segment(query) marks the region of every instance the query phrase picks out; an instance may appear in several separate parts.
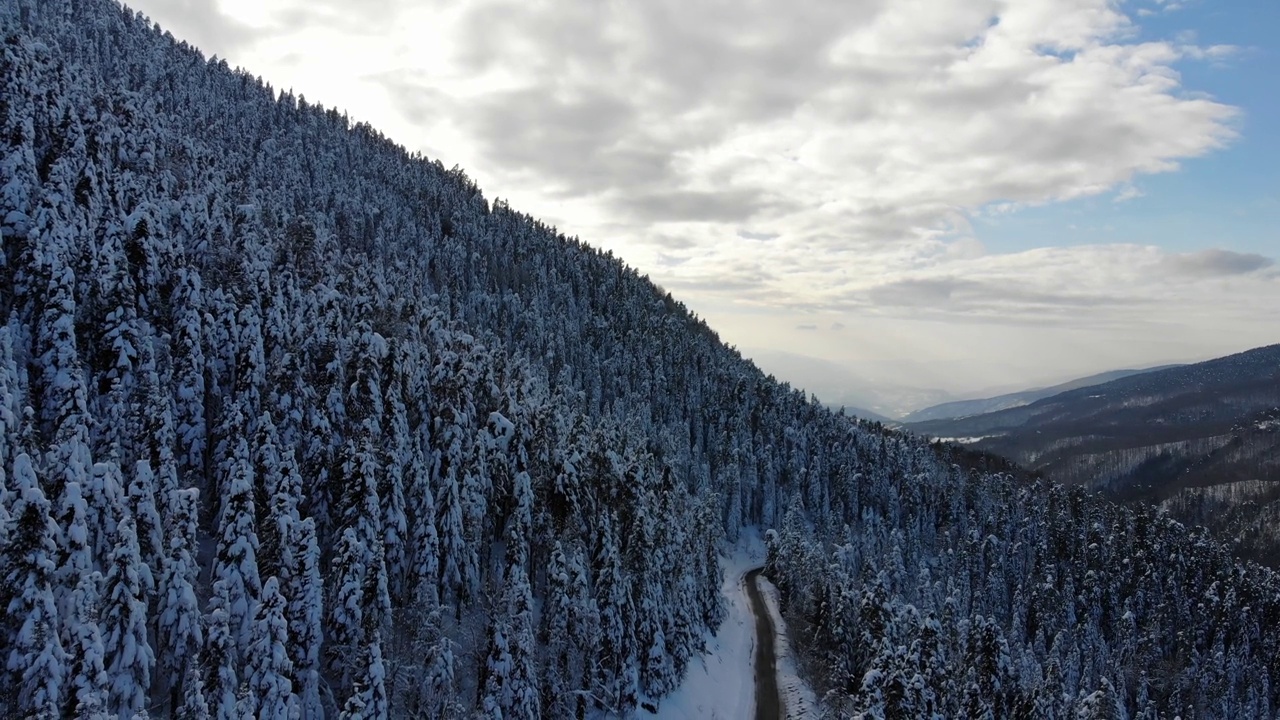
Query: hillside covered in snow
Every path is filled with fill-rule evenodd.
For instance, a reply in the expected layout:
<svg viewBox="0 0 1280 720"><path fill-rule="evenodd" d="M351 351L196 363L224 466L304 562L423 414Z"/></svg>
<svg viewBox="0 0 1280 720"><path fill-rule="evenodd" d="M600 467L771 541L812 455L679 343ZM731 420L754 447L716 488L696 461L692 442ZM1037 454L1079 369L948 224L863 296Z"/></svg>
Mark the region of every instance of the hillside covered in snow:
<svg viewBox="0 0 1280 720"><path fill-rule="evenodd" d="M0 1L0 608L0 717L588 717L660 706L700 656L724 617L721 558L749 525L768 530L768 574L777 586L796 661L828 713L881 717L1266 717L1279 707L1280 583L1270 570L1235 562L1219 543L1149 510L1122 509L1078 490L1021 483L985 459L843 417L759 371L674 298L617 259L486 196L461 172L404 151L374 130L209 58L110 0Z"/></svg>

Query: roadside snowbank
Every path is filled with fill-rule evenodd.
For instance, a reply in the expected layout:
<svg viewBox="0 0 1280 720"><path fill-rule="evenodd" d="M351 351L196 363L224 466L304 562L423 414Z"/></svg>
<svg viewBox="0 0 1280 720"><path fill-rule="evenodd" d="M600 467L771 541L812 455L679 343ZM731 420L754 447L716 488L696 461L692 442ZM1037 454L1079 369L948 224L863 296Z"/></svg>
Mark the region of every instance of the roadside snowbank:
<svg viewBox="0 0 1280 720"><path fill-rule="evenodd" d="M765 547L759 531L748 529L730 555L721 559L724 576L721 591L726 601L727 615L717 635L708 641L708 653L692 662L680 687L671 695L661 700L656 716L642 709L637 713L640 718L660 718L664 720L740 720L753 717L755 688L753 671L754 623L749 603L742 584L745 572L764 564Z"/></svg>

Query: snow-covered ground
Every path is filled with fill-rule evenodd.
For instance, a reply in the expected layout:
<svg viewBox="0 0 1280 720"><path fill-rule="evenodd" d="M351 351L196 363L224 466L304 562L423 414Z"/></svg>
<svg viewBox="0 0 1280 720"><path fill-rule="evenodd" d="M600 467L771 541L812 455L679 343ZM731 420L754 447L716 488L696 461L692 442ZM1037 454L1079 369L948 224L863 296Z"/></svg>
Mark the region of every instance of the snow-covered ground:
<svg viewBox="0 0 1280 720"><path fill-rule="evenodd" d="M726 601L727 615L717 635L708 641L708 653L692 663L681 686L669 697L662 699L656 716L643 710L638 714L642 718L660 718L664 720L748 720L754 717L754 696L753 653L755 648L754 621L743 584L745 572L762 565L765 557L764 543L758 530L746 530L730 556L720 558L725 575L721 590ZM813 693L799 681L785 636L780 632L775 644L778 653L779 685L782 690L788 718L804 719L814 715L809 710L814 707ZM772 614L775 628L783 628L777 609L776 588L766 581L761 584Z"/></svg>
<svg viewBox="0 0 1280 720"><path fill-rule="evenodd" d="M988 435L983 436L961 437L942 437L934 438L938 441L945 443L950 443L962 445L973 444L994 436Z"/></svg>
<svg viewBox="0 0 1280 720"><path fill-rule="evenodd" d="M754 623L749 603L742 585L745 572L763 564L765 556L764 544L759 532L744 535L730 556L721 558L724 575L721 591L726 600L727 615L716 636L708 641L708 653L692 662L680 687L671 695L662 699L656 716L641 710L639 717L657 717L666 720L743 720L753 717L755 688L753 675Z"/></svg>

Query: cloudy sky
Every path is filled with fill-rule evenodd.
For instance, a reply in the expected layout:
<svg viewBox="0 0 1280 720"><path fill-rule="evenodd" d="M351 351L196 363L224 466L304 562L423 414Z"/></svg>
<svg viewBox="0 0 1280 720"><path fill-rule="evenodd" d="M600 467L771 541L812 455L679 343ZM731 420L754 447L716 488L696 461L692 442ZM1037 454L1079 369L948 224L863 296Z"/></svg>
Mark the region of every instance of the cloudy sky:
<svg viewBox="0 0 1280 720"><path fill-rule="evenodd" d="M1280 68L1280 2L1262 0L422 0L132 0L132 4L178 36L315 102L343 108L414 150L465 168L486 192L621 256L672 292L767 369L836 401L857 386L929 388L957 394L1043 383L1102 370L1206 358L1280 340L1280 97L1273 91Z"/></svg>

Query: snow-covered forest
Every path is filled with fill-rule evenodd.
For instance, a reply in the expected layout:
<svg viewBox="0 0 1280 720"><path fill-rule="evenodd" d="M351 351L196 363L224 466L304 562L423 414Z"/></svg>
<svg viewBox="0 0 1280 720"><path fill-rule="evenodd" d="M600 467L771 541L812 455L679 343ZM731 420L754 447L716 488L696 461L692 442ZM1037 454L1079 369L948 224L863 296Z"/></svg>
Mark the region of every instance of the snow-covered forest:
<svg viewBox="0 0 1280 720"><path fill-rule="evenodd" d="M0 717L415 717L564 718L628 713L671 692L723 616L719 555L749 525L771 528L769 572L780 588L795 650L813 671L828 712L876 717L1271 717L1280 700L1269 679L1279 671L1280 583L1271 571L1238 563L1214 541L1147 510L1122 509L1079 492L1027 484L955 452L841 416L760 372L675 299L615 258L485 197L463 172L406 152L375 131L198 53L111 0L0 1L0 235L0 658Z"/></svg>

